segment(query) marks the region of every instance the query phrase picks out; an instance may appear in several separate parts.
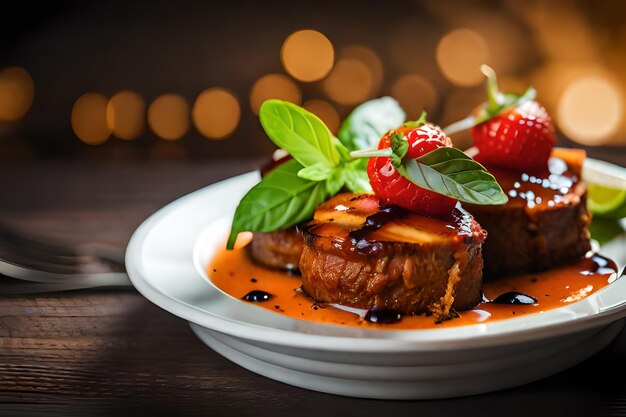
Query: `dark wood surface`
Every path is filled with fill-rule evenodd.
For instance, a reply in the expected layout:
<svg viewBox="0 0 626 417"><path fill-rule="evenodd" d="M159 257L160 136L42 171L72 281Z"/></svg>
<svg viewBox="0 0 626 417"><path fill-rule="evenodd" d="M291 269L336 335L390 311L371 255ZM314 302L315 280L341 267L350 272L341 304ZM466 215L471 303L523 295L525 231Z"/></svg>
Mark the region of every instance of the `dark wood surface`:
<svg viewBox="0 0 626 417"><path fill-rule="evenodd" d="M0 416L85 416L116 415L184 416L188 415L323 416L475 416L495 415L508 416L593 416L626 415L626 331L622 332L610 346L592 358L565 372L525 386L488 394L455 399L431 401L389 401L367 400L327 395L290 386L262 377L233 364L204 345L194 335L186 322L152 304L132 289L118 290L87 290L45 295L0 297ZM0 184L3 194L0 204L0 219L32 232L73 242L95 241L114 244L124 248L133 231L146 217L165 204L183 195L221 179L256 168L257 161L230 161L195 163L171 163L101 164L59 161L0 167ZM611 161L625 165L626 156L612 155Z"/></svg>

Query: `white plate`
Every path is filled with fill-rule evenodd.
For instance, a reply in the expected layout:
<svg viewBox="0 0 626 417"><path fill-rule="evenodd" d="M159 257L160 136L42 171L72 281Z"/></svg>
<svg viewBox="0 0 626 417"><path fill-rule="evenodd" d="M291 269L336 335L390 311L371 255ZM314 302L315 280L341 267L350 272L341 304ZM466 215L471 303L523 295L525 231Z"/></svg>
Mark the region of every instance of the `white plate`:
<svg viewBox="0 0 626 417"><path fill-rule="evenodd" d="M626 279L620 279L582 301L540 314L481 324L442 329L381 331L320 324L289 318L226 295L212 285L206 277L205 268L218 246L222 244L235 208L244 193L260 179L253 171L201 189L166 206L147 219L135 232L128 246L126 258L127 270L134 285L145 297L164 309L188 321L199 338L213 349L234 362L254 372L290 384L318 391L358 397L398 399L427 399L453 397L487 392L515 386L539 379L563 370L591 356L606 346L622 329L626 315ZM608 253L600 251L622 265L625 244L621 241ZM605 168L609 165L595 160L595 165Z"/></svg>

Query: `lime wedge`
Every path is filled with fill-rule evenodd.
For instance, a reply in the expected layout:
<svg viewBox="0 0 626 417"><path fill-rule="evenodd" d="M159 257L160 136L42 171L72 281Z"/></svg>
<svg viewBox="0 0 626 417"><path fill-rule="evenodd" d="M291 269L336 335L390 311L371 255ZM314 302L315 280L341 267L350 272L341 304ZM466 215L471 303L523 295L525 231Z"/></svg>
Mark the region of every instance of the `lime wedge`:
<svg viewBox="0 0 626 417"><path fill-rule="evenodd" d="M605 218L616 219L620 219L626 216L626 189L622 189L607 187L592 183L588 185L588 207L592 214Z"/></svg>

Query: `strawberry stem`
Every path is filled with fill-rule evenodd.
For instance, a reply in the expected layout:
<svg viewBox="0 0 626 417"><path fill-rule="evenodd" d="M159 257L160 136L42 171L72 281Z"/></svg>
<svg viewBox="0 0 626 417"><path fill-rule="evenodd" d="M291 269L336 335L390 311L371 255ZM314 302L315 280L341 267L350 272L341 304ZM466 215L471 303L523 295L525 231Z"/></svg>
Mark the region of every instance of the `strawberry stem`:
<svg viewBox="0 0 626 417"><path fill-rule="evenodd" d="M442 130L448 136L458 132L463 131L470 128L474 126L477 118L471 115L447 126Z"/></svg>
<svg viewBox="0 0 626 417"><path fill-rule="evenodd" d="M420 115L419 119L418 119L414 121L408 121L404 123L404 126L418 128L425 124L427 115L426 111L422 111L421 115Z"/></svg>
<svg viewBox="0 0 626 417"><path fill-rule="evenodd" d="M483 74L487 77L487 84L488 106L488 112L496 112L501 106L501 95L498 86L496 73L492 68L487 65L483 64L480 69Z"/></svg>
<svg viewBox="0 0 626 417"><path fill-rule="evenodd" d="M386 148L382 149L367 149L354 151L350 152L350 156L354 158L358 158L381 157L388 157L392 156L393 152L392 148Z"/></svg>

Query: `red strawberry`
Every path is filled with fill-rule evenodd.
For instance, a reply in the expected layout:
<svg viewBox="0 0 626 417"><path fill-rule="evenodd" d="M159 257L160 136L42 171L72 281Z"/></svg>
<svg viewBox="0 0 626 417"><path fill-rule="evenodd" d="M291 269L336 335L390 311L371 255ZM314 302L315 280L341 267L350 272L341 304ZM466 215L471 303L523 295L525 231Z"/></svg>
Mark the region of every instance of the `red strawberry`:
<svg viewBox="0 0 626 417"><path fill-rule="evenodd" d="M374 192L386 203L400 206L409 210L427 215L442 216L448 216L458 200L422 188L400 175L393 165L390 157L379 156L370 158L367 168L368 176ZM391 147L392 135L401 134L408 140L408 150L405 157L412 158L417 158L440 147L449 147L453 145L450 140L439 128L426 124L416 128L405 126L387 132L379 142L378 149L383 149Z"/></svg>
<svg viewBox="0 0 626 417"><path fill-rule="evenodd" d="M553 123L544 107L534 100L529 100L518 106L498 114L490 119L473 127L472 132L475 146L480 150L475 159L487 165L494 165L517 170L530 170L546 166L552 149L556 142Z"/></svg>
<svg viewBox="0 0 626 417"><path fill-rule="evenodd" d="M544 107L534 100L536 91L531 87L522 95L499 92L495 71L484 64L480 69L487 77L487 88L488 102L479 107L477 114L455 123L445 128L446 135L471 127L474 144L479 152L475 159L482 163L522 171L545 167L552 149L556 142L555 131L552 121Z"/></svg>

